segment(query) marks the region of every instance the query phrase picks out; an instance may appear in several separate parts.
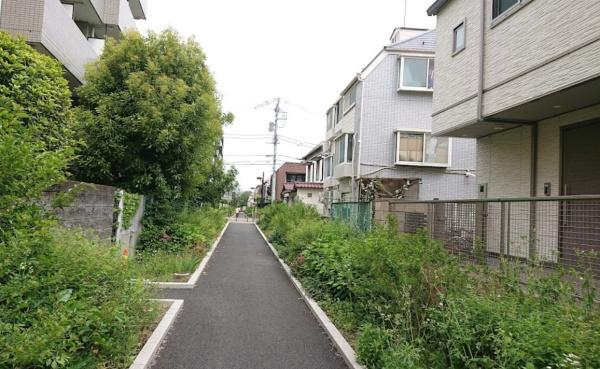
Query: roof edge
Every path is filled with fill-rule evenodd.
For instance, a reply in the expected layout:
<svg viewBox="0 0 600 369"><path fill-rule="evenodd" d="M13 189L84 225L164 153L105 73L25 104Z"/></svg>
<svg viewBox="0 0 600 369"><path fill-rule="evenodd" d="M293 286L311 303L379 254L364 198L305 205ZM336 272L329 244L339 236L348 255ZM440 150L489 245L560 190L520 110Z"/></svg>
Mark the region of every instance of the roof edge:
<svg viewBox="0 0 600 369"><path fill-rule="evenodd" d="M438 14L442 7L446 5L449 1L450 0L437 0L427 9L427 13L429 16L433 16Z"/></svg>

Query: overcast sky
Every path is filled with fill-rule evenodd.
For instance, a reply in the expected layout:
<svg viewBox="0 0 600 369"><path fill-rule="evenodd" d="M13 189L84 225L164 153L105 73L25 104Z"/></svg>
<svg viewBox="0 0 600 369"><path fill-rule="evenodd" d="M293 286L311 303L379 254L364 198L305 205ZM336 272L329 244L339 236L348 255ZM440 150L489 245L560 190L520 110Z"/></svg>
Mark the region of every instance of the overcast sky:
<svg viewBox="0 0 600 369"><path fill-rule="evenodd" d="M236 166L239 171L238 180L243 191L258 184L257 178L264 170L266 178L271 173L272 147L267 125L273 120L273 105L254 108L265 101L278 97L282 98L282 109L288 112L288 121L280 131L281 136L292 138L302 144L282 141L279 146L280 162L297 160L310 150L311 146L325 139L325 112L337 99L341 91L350 81L377 53L388 41L392 30L404 22L404 0L294 0L218 0L206 1L184 0L149 0L149 10L146 21L139 23L140 29L160 31L170 26L186 37L193 36L204 50L222 96L224 111L235 113L235 123L225 129L225 161ZM408 0L406 27L435 28L435 19L424 12L433 0ZM263 165L246 165L250 163Z"/></svg>

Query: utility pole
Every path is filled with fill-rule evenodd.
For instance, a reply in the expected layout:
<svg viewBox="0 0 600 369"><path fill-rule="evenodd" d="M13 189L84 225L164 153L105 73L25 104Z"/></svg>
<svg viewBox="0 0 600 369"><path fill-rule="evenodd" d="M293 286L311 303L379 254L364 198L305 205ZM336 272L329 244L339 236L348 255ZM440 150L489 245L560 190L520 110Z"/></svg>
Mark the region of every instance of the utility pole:
<svg viewBox="0 0 600 369"><path fill-rule="evenodd" d="M272 177L272 204L275 204L276 200L276 170L277 156L278 134L278 126L280 107L279 108L280 102L280 98L277 98L276 102L276 106L274 110L275 112L275 119L273 123L273 163L272 170L273 174Z"/></svg>
<svg viewBox="0 0 600 369"><path fill-rule="evenodd" d="M261 187L261 208L264 207L266 192L265 190L264 177L265 174L263 170L262 174Z"/></svg>
<svg viewBox="0 0 600 369"><path fill-rule="evenodd" d="M277 148L279 141L278 135L279 121L287 121L287 112L282 111L280 107L281 98L278 97L264 102L254 107L257 109L271 104L275 102L276 104L274 111L275 111L275 118L274 122L270 122L269 131L273 131L273 161L272 168L273 172L271 182L271 194L272 204L275 203L277 194L276 189L276 182Z"/></svg>

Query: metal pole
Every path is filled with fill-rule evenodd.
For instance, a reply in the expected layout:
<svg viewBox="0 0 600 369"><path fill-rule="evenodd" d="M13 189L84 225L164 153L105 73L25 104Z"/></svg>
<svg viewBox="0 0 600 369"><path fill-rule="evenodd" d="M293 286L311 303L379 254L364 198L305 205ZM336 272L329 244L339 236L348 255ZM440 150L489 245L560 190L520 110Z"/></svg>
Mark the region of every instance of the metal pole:
<svg viewBox="0 0 600 369"><path fill-rule="evenodd" d="M264 175L265 175L264 170L262 174L261 189L261 207L264 207L265 197L266 196L265 194L266 190L265 192Z"/></svg>
<svg viewBox="0 0 600 369"><path fill-rule="evenodd" d="M276 200L276 170L277 156L278 134L278 124L280 108L279 109L280 102L280 98L277 98L277 103L275 109L274 131L273 144L273 164L272 169L273 173L272 178L272 204L275 204Z"/></svg>

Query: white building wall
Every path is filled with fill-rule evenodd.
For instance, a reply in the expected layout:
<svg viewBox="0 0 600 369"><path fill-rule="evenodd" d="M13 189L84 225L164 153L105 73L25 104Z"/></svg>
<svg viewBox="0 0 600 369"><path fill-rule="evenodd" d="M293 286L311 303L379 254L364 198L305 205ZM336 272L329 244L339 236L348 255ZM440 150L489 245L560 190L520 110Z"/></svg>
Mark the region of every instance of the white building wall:
<svg viewBox="0 0 600 369"><path fill-rule="evenodd" d="M323 214L324 207L320 200L323 195L323 189L306 189L302 188L296 190L296 201L299 201L305 204L310 205L315 207L319 214Z"/></svg>

